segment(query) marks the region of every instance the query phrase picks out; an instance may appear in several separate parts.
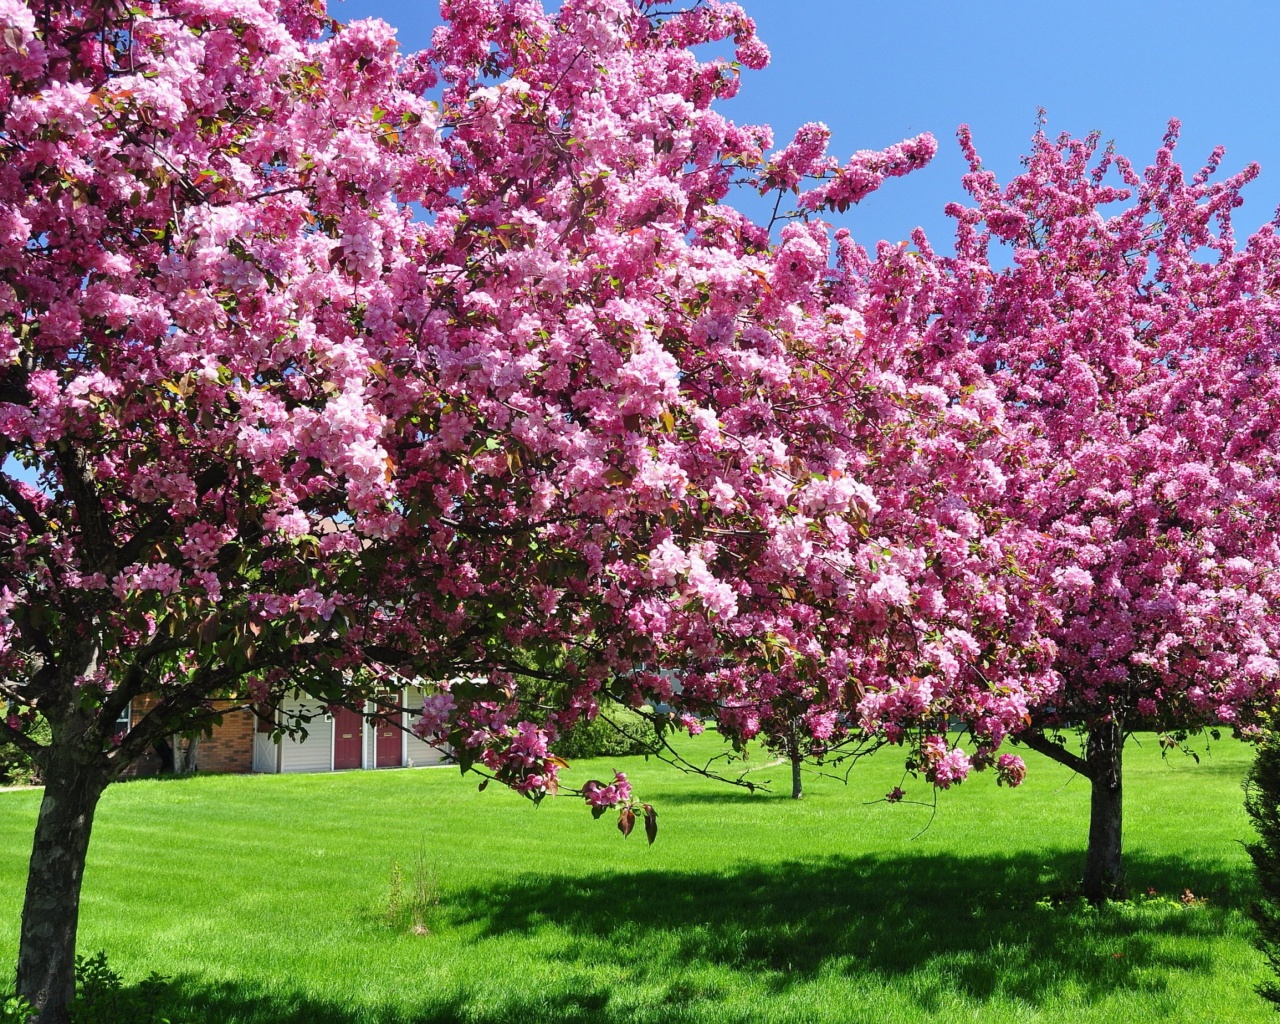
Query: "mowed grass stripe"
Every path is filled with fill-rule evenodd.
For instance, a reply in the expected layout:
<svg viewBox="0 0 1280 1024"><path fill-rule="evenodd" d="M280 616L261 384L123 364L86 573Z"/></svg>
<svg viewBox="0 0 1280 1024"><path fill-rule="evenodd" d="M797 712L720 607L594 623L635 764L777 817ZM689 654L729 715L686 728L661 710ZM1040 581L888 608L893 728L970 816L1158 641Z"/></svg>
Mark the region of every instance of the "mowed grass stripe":
<svg viewBox="0 0 1280 1024"><path fill-rule="evenodd" d="M1026 786L1010 793L981 775L939 798L937 809L876 801L902 777L899 752L885 752L856 766L848 788L827 778L807 777L805 801L791 802L785 766L753 772L756 781L774 778L776 792L750 795L638 759L575 764L570 778L579 782L621 767L660 812L660 841L650 849L638 833L624 842L609 818L593 822L577 800L550 800L535 809L515 795L441 769L317 776L206 777L131 782L110 788L99 811L85 884L80 949L106 949L113 965L134 980L153 969L170 976L174 1024L496 1021L641 1022L1024 1022L1269 1021L1273 1012L1252 990L1265 974L1246 913L1252 890L1240 785L1252 751L1232 741L1215 744L1199 767L1187 759L1161 760L1153 738L1126 749L1127 852L1134 902L1103 907L1043 899L1069 888L1079 871L1089 808L1086 782L1031 754ZM11 964L37 793L0 793L0 956ZM419 859L429 873L428 935L415 934L408 910L387 922L393 863L410 889ZM691 751L709 756L720 748L711 734ZM931 803L929 787L916 783L907 794Z"/></svg>

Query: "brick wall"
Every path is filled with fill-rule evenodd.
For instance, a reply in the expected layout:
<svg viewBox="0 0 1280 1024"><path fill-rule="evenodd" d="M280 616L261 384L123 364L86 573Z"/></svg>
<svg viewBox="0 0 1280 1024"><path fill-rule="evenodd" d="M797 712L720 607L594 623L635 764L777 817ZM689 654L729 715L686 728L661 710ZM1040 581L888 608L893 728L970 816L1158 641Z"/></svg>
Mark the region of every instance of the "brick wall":
<svg viewBox="0 0 1280 1024"><path fill-rule="evenodd" d="M252 769L255 716L250 711L236 711L225 714L220 725L215 726L211 736L202 736L196 754L197 770L203 773L250 773ZM149 751L122 774L125 778L155 775L161 771L161 760L153 751ZM132 723L137 723L156 702L152 696L144 696L133 700L131 719ZM228 701L214 703L215 708L228 706Z"/></svg>
<svg viewBox="0 0 1280 1024"><path fill-rule="evenodd" d="M201 739L196 756L197 769L203 773L250 773L253 768L253 741L256 719L251 711L241 710L224 715L222 723L215 727L212 735ZM227 702L218 702L224 708Z"/></svg>

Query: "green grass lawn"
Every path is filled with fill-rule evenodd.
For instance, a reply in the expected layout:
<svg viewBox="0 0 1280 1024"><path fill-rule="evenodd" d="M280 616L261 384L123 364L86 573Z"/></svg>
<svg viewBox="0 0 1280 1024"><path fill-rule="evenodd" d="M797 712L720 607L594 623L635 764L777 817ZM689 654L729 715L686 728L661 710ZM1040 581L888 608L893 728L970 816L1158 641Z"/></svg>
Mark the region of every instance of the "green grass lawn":
<svg viewBox="0 0 1280 1024"><path fill-rule="evenodd" d="M1022 789L1008 792L983 775L942 796L931 826L929 807L870 803L901 779L900 756L887 753L857 766L849 786L810 777L805 801L790 802L788 772L780 767L755 773L775 780L775 794L751 796L635 758L616 761L660 812L661 835L650 849L639 831L624 842L609 817L595 822L576 799L549 800L540 808L445 769L311 776L205 777L114 785L100 805L84 888L80 940L83 953L103 949L129 980L155 970L172 977L169 1005L175 1023L343 1024L361 1022L875 1022L1263 1022L1275 1014L1253 990L1265 975L1245 910L1253 892L1239 784L1252 752L1233 742L1217 743L1199 767L1181 757L1165 763L1151 741L1126 749L1127 879L1137 899L1100 908L1043 898L1067 890L1078 874L1087 823L1087 786L1064 769L1028 753L1031 772ZM13 963L25 868L38 794L0 793L0 961ZM415 874L429 887L424 934L414 933L412 907ZM403 880L400 912L389 922L390 878L397 863ZM615 765L583 761L568 778L580 782ZM1177 900L1187 889L1202 899L1187 907ZM697 748L712 753L720 741L708 735ZM928 786L916 783L907 794L928 799Z"/></svg>

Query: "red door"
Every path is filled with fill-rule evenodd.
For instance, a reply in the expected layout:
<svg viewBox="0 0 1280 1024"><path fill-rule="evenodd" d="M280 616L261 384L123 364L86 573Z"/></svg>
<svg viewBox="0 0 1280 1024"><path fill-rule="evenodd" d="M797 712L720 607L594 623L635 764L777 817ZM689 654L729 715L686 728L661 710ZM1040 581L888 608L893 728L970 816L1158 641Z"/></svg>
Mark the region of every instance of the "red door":
<svg viewBox="0 0 1280 1024"><path fill-rule="evenodd" d="M334 741L333 770L348 769L356 769L361 767L362 726L362 716L346 708L336 709L333 716Z"/></svg>
<svg viewBox="0 0 1280 1024"><path fill-rule="evenodd" d="M379 768L401 766L402 733L398 725L400 715L396 713L375 719L376 732L375 755L375 765Z"/></svg>

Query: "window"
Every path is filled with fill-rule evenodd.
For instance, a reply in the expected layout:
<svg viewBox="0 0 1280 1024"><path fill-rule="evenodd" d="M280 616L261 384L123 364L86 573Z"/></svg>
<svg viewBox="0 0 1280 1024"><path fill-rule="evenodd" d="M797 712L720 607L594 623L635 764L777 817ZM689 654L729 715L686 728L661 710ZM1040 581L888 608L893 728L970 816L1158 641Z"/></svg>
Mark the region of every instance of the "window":
<svg viewBox="0 0 1280 1024"><path fill-rule="evenodd" d="M114 726L113 735L117 742L122 739L128 732L131 726L131 713L132 703L130 700L121 710Z"/></svg>

